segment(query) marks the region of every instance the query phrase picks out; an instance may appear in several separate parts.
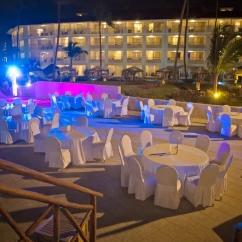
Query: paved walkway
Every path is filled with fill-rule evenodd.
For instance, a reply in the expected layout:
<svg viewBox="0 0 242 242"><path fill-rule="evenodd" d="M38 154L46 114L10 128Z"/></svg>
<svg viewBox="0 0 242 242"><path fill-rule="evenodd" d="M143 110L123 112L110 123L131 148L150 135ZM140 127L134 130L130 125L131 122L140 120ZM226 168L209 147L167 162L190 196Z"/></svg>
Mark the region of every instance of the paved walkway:
<svg viewBox="0 0 242 242"><path fill-rule="evenodd" d="M127 188L120 188L120 163L116 145L124 134L130 135L135 152L138 152L138 134L145 128L152 132L154 139L154 143L166 143L170 130L157 125L146 125L140 122L138 116L132 116L125 118L108 120L98 119L89 119L89 124L97 130L102 139L112 126L115 130L112 142L115 156L104 163L87 163L80 167L70 167L61 172L54 169L49 169L48 165L44 163L44 154L33 154L33 145L28 145L22 141L10 146L0 145L0 158L4 159L71 182L102 192L104 195L104 199L98 199L98 241L107 242L154 242L181 241L185 242L194 241L202 241L211 242L232 240L232 226L242 220L242 140L235 138L228 140L232 148L234 159L229 170L228 181L228 190L221 201L216 201L213 207L196 209L183 197L179 207L176 211L154 206L154 196L143 202L136 200L134 196L127 193ZM0 183L17 187L67 200L71 202L84 203L89 201L89 197L66 189L53 186L24 177L0 171ZM42 203L16 198L9 197L1 195L0 203L9 210L16 221L24 228L31 224L44 209L46 205ZM184 144L193 145L197 135L206 133L205 124L198 120L193 120L193 126L189 128L179 127L174 128L184 131L185 139ZM9 226L0 217L0 242L17 241L17 237ZM221 135L209 134L212 141L209 151L209 157L214 158L219 145L224 139ZM62 114L62 123L70 122L79 112L70 111Z"/></svg>

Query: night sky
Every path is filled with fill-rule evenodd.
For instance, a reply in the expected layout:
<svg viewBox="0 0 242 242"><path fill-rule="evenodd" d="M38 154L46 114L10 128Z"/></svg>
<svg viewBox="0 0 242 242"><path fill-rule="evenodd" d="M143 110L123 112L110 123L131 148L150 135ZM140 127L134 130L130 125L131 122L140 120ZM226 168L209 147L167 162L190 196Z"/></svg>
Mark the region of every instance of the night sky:
<svg viewBox="0 0 242 242"><path fill-rule="evenodd" d="M163 10L169 18L169 11L172 19L175 10L178 17L184 0L114 0L105 0L111 11L122 10L121 12L125 13L123 10L129 11L135 11L135 9L140 9L144 12L154 10L159 11L161 18ZM57 18L56 3L57 0L22 0L23 4L21 19L22 23L56 22ZM17 26L18 22L18 18L19 0L0 0L1 3L0 8L0 36L1 36L12 27ZM75 12L88 12L90 17L97 0L69 0L69 4L64 6L63 5L62 20L75 18ZM216 0L190 0L191 13L193 8L195 8L213 13L215 13ZM242 0L219 0L219 7L232 6L236 9L242 10Z"/></svg>

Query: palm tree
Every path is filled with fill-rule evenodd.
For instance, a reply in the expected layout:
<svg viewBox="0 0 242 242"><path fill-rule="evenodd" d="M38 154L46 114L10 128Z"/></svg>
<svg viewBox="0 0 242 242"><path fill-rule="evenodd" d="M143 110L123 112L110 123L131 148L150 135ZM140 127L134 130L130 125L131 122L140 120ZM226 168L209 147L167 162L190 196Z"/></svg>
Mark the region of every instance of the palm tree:
<svg viewBox="0 0 242 242"><path fill-rule="evenodd" d="M230 71L239 60L242 55L242 38L235 38L239 34L235 32L234 26L226 24L224 25L219 25L215 26L211 37L210 46L210 50L209 54L207 58L207 65L210 71L213 75L213 83L214 91L217 92L217 81L220 74L224 72Z"/></svg>
<svg viewBox="0 0 242 242"><path fill-rule="evenodd" d="M102 3L104 2L99 1L96 6L94 10L94 13L96 18L98 22L98 26L99 40L99 51L100 67L102 67L102 45L101 41L102 35L102 30L101 26L102 22L106 22L107 25L113 28L114 26L112 22L112 16L108 9L107 8L106 4Z"/></svg>
<svg viewBox="0 0 242 242"><path fill-rule="evenodd" d="M184 1L181 14L180 18L180 22L178 30L179 34L178 32L178 38L177 42L176 53L174 65L173 76L173 82L175 81L176 75L177 64L178 56L180 42L182 27L182 23L185 10L187 4L187 0L184 0Z"/></svg>
<svg viewBox="0 0 242 242"><path fill-rule="evenodd" d="M67 47L63 47L64 51L66 51L68 56L70 59L70 68L72 68L73 62L73 58L74 58L83 53L88 54L88 52L84 50L82 50L82 48L78 46L77 47L78 43L74 42L69 42Z"/></svg>

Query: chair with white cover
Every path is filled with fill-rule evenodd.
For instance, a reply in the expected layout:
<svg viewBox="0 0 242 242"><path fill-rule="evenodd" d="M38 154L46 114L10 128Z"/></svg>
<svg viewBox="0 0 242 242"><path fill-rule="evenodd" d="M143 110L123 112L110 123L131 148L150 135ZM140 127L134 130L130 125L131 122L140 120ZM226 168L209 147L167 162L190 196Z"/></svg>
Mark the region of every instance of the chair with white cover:
<svg viewBox="0 0 242 242"><path fill-rule="evenodd" d="M88 92L86 96L86 100L89 101L93 101L93 96Z"/></svg>
<svg viewBox="0 0 242 242"><path fill-rule="evenodd" d="M11 115L14 116L21 116L23 114L22 111L22 106L18 105L14 106L11 110Z"/></svg>
<svg viewBox="0 0 242 242"><path fill-rule="evenodd" d="M140 154L142 154L142 153L145 148L153 145L153 138L151 132L147 130L143 130L139 135L140 150Z"/></svg>
<svg viewBox="0 0 242 242"><path fill-rule="evenodd" d="M155 195L154 204L165 208L173 209L177 209L180 203L180 199L182 195L181 190L181 183L179 179L178 181L178 172L172 167L164 165L161 165L156 171L156 182L157 182Z"/></svg>
<svg viewBox="0 0 242 242"><path fill-rule="evenodd" d="M228 105L223 105L222 108L222 112L226 113L230 113L231 111L231 107Z"/></svg>
<svg viewBox="0 0 242 242"><path fill-rule="evenodd" d="M130 194L135 194L135 198L142 201L155 194L156 180L155 176L151 173L143 172L139 162L138 161L135 157L131 157L128 162L128 166L130 174L128 190L129 195Z"/></svg>
<svg viewBox="0 0 242 242"><path fill-rule="evenodd" d="M71 156L69 150L70 149L63 149L62 150L60 141L57 138L53 137L47 137L46 140L46 147L45 162L49 162L49 167L54 168L58 168L63 169L67 167L70 164L71 160Z"/></svg>
<svg viewBox="0 0 242 242"><path fill-rule="evenodd" d="M92 96L94 99L98 99L99 97L96 92L92 92ZM107 95L108 95L108 94L107 93Z"/></svg>
<svg viewBox="0 0 242 242"><path fill-rule="evenodd" d="M72 109L81 109L83 106L83 99L81 95L82 94L78 94L76 97L70 100L70 104Z"/></svg>
<svg viewBox="0 0 242 242"><path fill-rule="evenodd" d="M7 101L4 99L0 99L0 106L1 108L6 106L7 105Z"/></svg>
<svg viewBox="0 0 242 242"><path fill-rule="evenodd" d="M70 105L69 99L67 95L62 95L61 98L62 104L62 108L65 109L70 109L71 107L71 103Z"/></svg>
<svg viewBox="0 0 242 242"><path fill-rule="evenodd" d="M8 124L5 120L1 119L0 120L0 142L6 144L11 144L17 141L17 134L15 130L9 130L8 128Z"/></svg>
<svg viewBox="0 0 242 242"><path fill-rule="evenodd" d="M93 157L95 158L102 159L100 160L104 161L108 158L112 157L113 155L113 151L111 141L113 133L113 128L111 128L108 132L105 141L100 141L92 144L92 149Z"/></svg>
<svg viewBox="0 0 242 242"><path fill-rule="evenodd" d="M221 170L218 175L216 180L215 187L215 193L216 199L220 199L223 195L224 193L227 189L227 173L229 168L231 164L233 159L233 155L231 155L226 165L225 169Z"/></svg>
<svg viewBox="0 0 242 242"><path fill-rule="evenodd" d="M136 155L134 151L133 150L132 143L130 137L127 135L123 135L123 137L121 139L121 145L124 157L124 159L127 163L128 158L132 156Z"/></svg>
<svg viewBox="0 0 242 242"><path fill-rule="evenodd" d="M71 96L71 92L70 91L66 91L65 94L67 96Z"/></svg>
<svg viewBox="0 0 242 242"><path fill-rule="evenodd" d="M60 113L58 112L56 112L53 117L51 127L51 129L58 128L59 128L59 123Z"/></svg>
<svg viewBox="0 0 242 242"><path fill-rule="evenodd" d="M224 169L226 163L230 155L231 149L230 145L226 142L222 142L219 147L217 152L216 157L215 159L210 161L211 164L216 164L220 166L220 170Z"/></svg>
<svg viewBox="0 0 242 242"><path fill-rule="evenodd" d="M227 114L223 114L221 117L221 124L222 122L221 133L220 131L221 135L223 135L229 137L237 135L237 126L232 124L232 122L230 116Z"/></svg>
<svg viewBox="0 0 242 242"><path fill-rule="evenodd" d="M85 116L78 116L76 122L76 124L77 126L88 127L88 118Z"/></svg>
<svg viewBox="0 0 242 242"><path fill-rule="evenodd" d="M143 120L144 120L145 116L144 111L144 106L142 101L139 102L141 111L140 112L140 119Z"/></svg>
<svg viewBox="0 0 242 242"><path fill-rule="evenodd" d="M108 99L108 94L104 93L102 93L101 98L102 99Z"/></svg>
<svg viewBox="0 0 242 242"><path fill-rule="evenodd" d="M147 124L153 124L155 121L155 117L154 115L150 113L150 107L149 109L148 105L144 105L144 111L143 109L144 113L144 123Z"/></svg>
<svg viewBox="0 0 242 242"><path fill-rule="evenodd" d="M115 110L113 110L113 105L111 100L105 100L104 103L103 118L113 118L115 115Z"/></svg>
<svg viewBox="0 0 242 242"><path fill-rule="evenodd" d="M123 99L123 95L119 93L118 93L116 97L119 101L120 100L121 103Z"/></svg>
<svg viewBox="0 0 242 242"><path fill-rule="evenodd" d="M128 107L129 97L125 99L124 98L122 105L119 107L120 106L116 107L116 115L123 116L127 116L128 114Z"/></svg>
<svg viewBox="0 0 242 242"><path fill-rule="evenodd" d="M215 185L216 179L219 173L219 166L215 164L211 164L204 168L201 173L200 177L198 176L188 177L185 182L185 196L196 208L198 205L202 205L204 207L208 206L212 206L214 204L215 196Z"/></svg>
<svg viewBox="0 0 242 242"><path fill-rule="evenodd" d="M170 99L170 101L169 99L167 105L174 105L175 106L176 105L176 101L174 99Z"/></svg>
<svg viewBox="0 0 242 242"><path fill-rule="evenodd" d="M39 126L39 119L37 118L32 118L30 124L29 122L30 129L34 138L34 152L40 152L45 153L46 146L45 141L46 143L46 139L43 135L42 137Z"/></svg>
<svg viewBox="0 0 242 242"><path fill-rule="evenodd" d="M162 124L163 127L174 127L172 126L177 124L176 118L175 120L175 115L173 109L172 109L168 107L164 109Z"/></svg>
<svg viewBox="0 0 242 242"><path fill-rule="evenodd" d="M85 103L85 112L87 116L98 117L100 116L100 111L98 107L93 105L92 101L88 101L88 99Z"/></svg>
<svg viewBox="0 0 242 242"><path fill-rule="evenodd" d="M19 105L22 107L22 102L20 98L15 98L13 101L14 106Z"/></svg>
<svg viewBox="0 0 242 242"><path fill-rule="evenodd" d="M190 109L193 105L193 103L192 102L188 102L186 106L186 112L188 113Z"/></svg>
<svg viewBox="0 0 242 242"><path fill-rule="evenodd" d="M213 132L220 132L221 130L221 121L215 120L214 121L212 110L210 106L208 106L207 110L207 114L208 122L206 128L208 131Z"/></svg>
<svg viewBox="0 0 242 242"><path fill-rule="evenodd" d="M198 136L197 137L195 143L195 147L199 149L205 151L203 152L207 153L210 145L210 138L206 135L200 135Z"/></svg>
<svg viewBox="0 0 242 242"><path fill-rule="evenodd" d="M121 162L121 187L128 187L129 183L129 170L127 162L124 161L124 159L122 151L119 145L117 145L118 149Z"/></svg>
<svg viewBox="0 0 242 242"><path fill-rule="evenodd" d="M155 101L152 99L148 99L148 107L150 108L154 106L155 106Z"/></svg>
<svg viewBox="0 0 242 242"><path fill-rule="evenodd" d="M56 96L57 100L60 96L58 92L54 92L54 95Z"/></svg>
<svg viewBox="0 0 242 242"><path fill-rule="evenodd" d="M36 106L34 103L31 103L27 105L27 108L28 114L33 115L34 114L34 110Z"/></svg>
<svg viewBox="0 0 242 242"><path fill-rule="evenodd" d="M182 144L183 142L184 136L182 132L177 130L175 130L171 132L169 136L169 144Z"/></svg>
<svg viewBox="0 0 242 242"><path fill-rule="evenodd" d="M31 128L32 123L35 122L37 127L37 124L39 128L40 124L40 120L37 118L31 118L29 121L29 128L25 130L23 130L23 140L24 140L29 144L34 143L34 136L32 131Z"/></svg>
<svg viewBox="0 0 242 242"><path fill-rule="evenodd" d="M189 111L188 114L179 114L178 119L178 123L182 125L189 126L191 125L191 119L190 117L193 111L194 107L192 106Z"/></svg>
<svg viewBox="0 0 242 242"><path fill-rule="evenodd" d="M238 137L242 138L242 125L239 125L238 128L238 134L237 132Z"/></svg>

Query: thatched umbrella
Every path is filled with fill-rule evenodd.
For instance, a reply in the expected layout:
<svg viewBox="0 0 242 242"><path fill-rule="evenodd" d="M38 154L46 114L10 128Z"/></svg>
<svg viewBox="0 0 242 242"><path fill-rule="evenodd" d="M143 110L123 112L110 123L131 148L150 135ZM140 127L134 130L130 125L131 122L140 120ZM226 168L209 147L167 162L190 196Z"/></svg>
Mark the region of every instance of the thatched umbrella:
<svg viewBox="0 0 242 242"><path fill-rule="evenodd" d="M109 75L109 68L105 67L99 67L97 66L93 68L87 70L88 80L91 77L98 77L96 78L108 77Z"/></svg>
<svg viewBox="0 0 242 242"><path fill-rule="evenodd" d="M208 70L204 69L206 68L200 67L194 72L196 73L198 78L197 81L199 82L203 82L205 78L208 73Z"/></svg>
<svg viewBox="0 0 242 242"><path fill-rule="evenodd" d="M172 72L173 74L173 69L169 67L164 67L166 68L163 68L156 70L156 78L160 73L160 77L162 73L163 75L165 80L168 80L169 78L169 76Z"/></svg>
<svg viewBox="0 0 242 242"><path fill-rule="evenodd" d="M124 79L128 79L126 78L133 80L135 79L135 75L138 73L143 73L143 70L138 68L134 66L133 66L129 68L127 68L122 70L122 76Z"/></svg>

